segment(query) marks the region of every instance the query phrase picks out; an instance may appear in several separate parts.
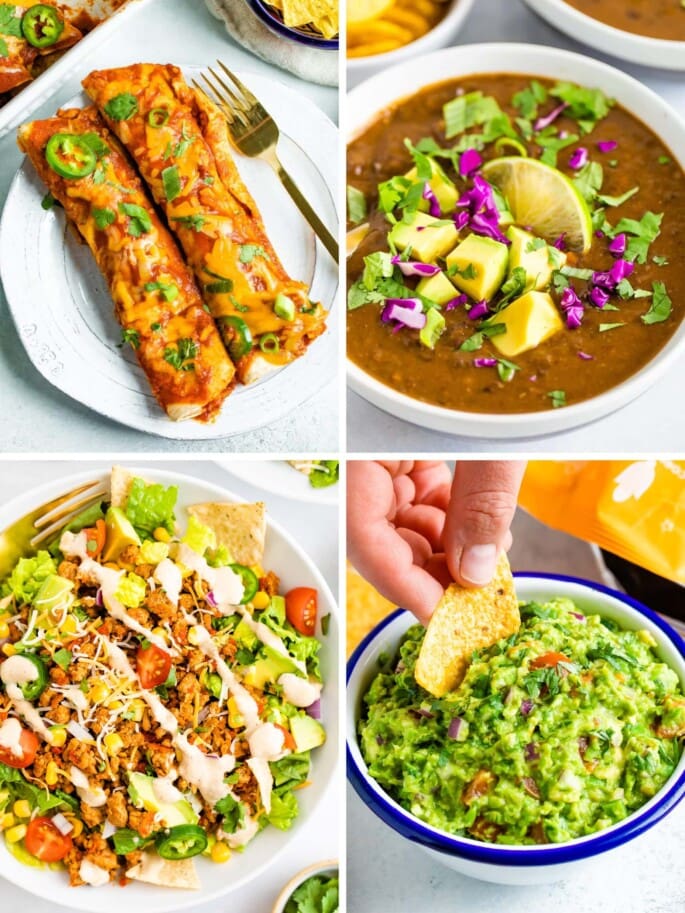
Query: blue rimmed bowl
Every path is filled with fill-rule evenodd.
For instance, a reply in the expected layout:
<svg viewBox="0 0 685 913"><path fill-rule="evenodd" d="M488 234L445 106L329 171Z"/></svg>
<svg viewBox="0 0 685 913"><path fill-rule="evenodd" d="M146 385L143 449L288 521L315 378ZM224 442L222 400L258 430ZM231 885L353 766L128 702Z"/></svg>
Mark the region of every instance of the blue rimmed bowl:
<svg viewBox="0 0 685 913"><path fill-rule="evenodd" d="M564 843L539 846L516 846L488 844L433 828L402 808L369 775L358 744L357 727L363 708L363 697L378 669L381 654L395 654L406 629L416 621L410 613L399 609L383 621L362 641L349 660L347 670L347 757L348 777L360 797L379 818L408 840L424 849L436 860L465 875L489 882L523 885L551 882L563 879L583 865L606 859L607 854L619 854L622 848L659 823L685 797L685 752L674 773L657 794L626 819L600 832ZM515 575L517 594L521 600L544 602L556 597L569 597L586 613L598 613L629 629L646 629L655 637L659 657L677 672L685 690L685 641L655 613L628 596L595 583L571 577L547 574L522 573Z"/></svg>
<svg viewBox="0 0 685 913"><path fill-rule="evenodd" d="M312 27L302 27L296 28L285 25L282 14L273 6L263 0L245 0L261 21L277 35L311 47L327 50L339 50L339 38L326 39Z"/></svg>

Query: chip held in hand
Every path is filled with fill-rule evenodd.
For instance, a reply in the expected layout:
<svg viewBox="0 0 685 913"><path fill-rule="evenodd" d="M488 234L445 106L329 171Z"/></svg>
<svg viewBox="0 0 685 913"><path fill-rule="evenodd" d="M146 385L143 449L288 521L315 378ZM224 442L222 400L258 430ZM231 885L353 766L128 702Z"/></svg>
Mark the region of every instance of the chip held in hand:
<svg viewBox="0 0 685 913"><path fill-rule="evenodd" d="M494 578L487 586L480 588L466 588L454 583L446 590L429 623L415 669L415 681L434 696L440 697L459 686L465 675L474 651L489 646L519 630L520 616L510 565L504 551L500 556Z"/></svg>

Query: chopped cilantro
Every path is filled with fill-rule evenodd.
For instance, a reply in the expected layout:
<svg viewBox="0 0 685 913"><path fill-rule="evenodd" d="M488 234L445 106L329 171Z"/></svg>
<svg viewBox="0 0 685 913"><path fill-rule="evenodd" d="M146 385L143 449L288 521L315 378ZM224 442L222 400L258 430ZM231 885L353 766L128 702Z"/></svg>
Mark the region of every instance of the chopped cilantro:
<svg viewBox="0 0 685 913"><path fill-rule="evenodd" d="M190 228L196 232L200 232L206 220L204 216L197 214L192 215L171 217L171 221L177 222L185 227Z"/></svg>
<svg viewBox="0 0 685 913"><path fill-rule="evenodd" d="M669 264L668 258L657 255L652 256L652 262L659 266L665 266Z"/></svg>
<svg viewBox="0 0 685 913"><path fill-rule="evenodd" d="M239 259L242 264L250 264L255 257L262 257L268 259L268 255L262 246L253 244L242 244L240 250Z"/></svg>
<svg viewBox="0 0 685 913"><path fill-rule="evenodd" d="M520 368L513 363L504 359L497 359L497 372L501 381L508 382L514 378L515 374Z"/></svg>
<svg viewBox="0 0 685 913"><path fill-rule="evenodd" d="M21 21L25 10L21 10L21 15L16 15L17 11L17 6L13 3L4 3L0 5L0 34L12 37L22 37Z"/></svg>
<svg viewBox="0 0 685 913"><path fill-rule="evenodd" d="M547 397L551 399L552 404L553 408L559 408L567 405L566 394L564 390L554 390L547 393Z"/></svg>
<svg viewBox="0 0 685 913"><path fill-rule="evenodd" d="M621 205L637 193L639 192L639 186L635 186L623 194L618 196L600 195L596 196L598 201L612 207L616 207Z"/></svg>
<svg viewBox="0 0 685 913"><path fill-rule="evenodd" d="M91 211L94 223L98 229L103 230L116 221L116 213L112 210L108 208L100 208L94 207Z"/></svg>
<svg viewBox="0 0 685 913"><path fill-rule="evenodd" d="M191 360L198 354L199 348L197 344L194 340L188 338L178 339L176 346L169 346L165 348L163 355L164 360L171 365L177 370L187 371L194 370L194 364Z"/></svg>
<svg viewBox="0 0 685 913"><path fill-rule="evenodd" d="M56 199L51 192L48 192L43 198L41 202L41 208L47 211L54 207L55 205L59 205Z"/></svg>
<svg viewBox="0 0 685 913"><path fill-rule="evenodd" d="M127 120L134 116L139 110L137 100L131 93L123 93L113 97L104 106L105 113L113 120L118 122Z"/></svg>
<svg viewBox="0 0 685 913"><path fill-rule="evenodd" d="M445 122L445 133L447 140L459 135L473 126L485 124L502 113L499 104L493 96L484 96L481 91L476 91L453 98L443 106L443 114Z"/></svg>
<svg viewBox="0 0 685 913"><path fill-rule="evenodd" d="M589 133L597 122L607 116L615 101L608 98L600 89L583 87L569 82L559 82L550 91L550 95L566 103L567 107L564 114L577 121L582 132Z"/></svg>
<svg viewBox="0 0 685 913"><path fill-rule="evenodd" d="M586 201L592 203L602 186L603 182L603 169L600 163L589 161L578 173L576 177L573 179L573 183Z"/></svg>
<svg viewBox="0 0 685 913"><path fill-rule="evenodd" d="M649 310L641 318L642 322L648 325L665 321L671 315L672 309L672 303L665 286L663 282L658 281L652 283L653 293L653 298Z"/></svg>
<svg viewBox="0 0 685 913"><path fill-rule="evenodd" d="M599 332L605 332L617 328L624 326L625 324L621 322L616 322L614 323L601 323L599 326Z"/></svg>
<svg viewBox="0 0 685 913"><path fill-rule="evenodd" d="M168 202L173 201L181 193L181 182L177 164L164 169L161 174L165 196Z"/></svg>
<svg viewBox="0 0 685 913"><path fill-rule="evenodd" d="M648 211L639 221L626 218L620 220L613 230L614 235L625 233L631 236L628 240L625 257L638 263L644 264L647 259L650 244L659 236L663 213L657 214Z"/></svg>
<svg viewBox="0 0 685 913"><path fill-rule="evenodd" d="M502 334L506 332L506 325L501 323L496 324L485 324L481 326L479 330L466 339L459 347L460 351L472 352L480 349L485 339Z"/></svg>
<svg viewBox="0 0 685 913"><path fill-rule="evenodd" d="M127 231L130 236L137 238L151 230L152 224L149 213L143 208L136 204L122 203L120 202L118 206L120 212L125 215L129 216L129 223Z"/></svg>
<svg viewBox="0 0 685 913"><path fill-rule="evenodd" d="M134 329L122 329L121 342L117 345L120 349L128 342L135 351L140 347L140 336L138 331Z"/></svg>

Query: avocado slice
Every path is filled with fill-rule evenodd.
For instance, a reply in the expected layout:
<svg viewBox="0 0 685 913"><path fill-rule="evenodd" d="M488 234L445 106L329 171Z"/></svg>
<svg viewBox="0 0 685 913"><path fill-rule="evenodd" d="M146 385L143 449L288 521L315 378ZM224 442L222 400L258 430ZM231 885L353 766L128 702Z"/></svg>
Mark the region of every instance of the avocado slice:
<svg viewBox="0 0 685 913"><path fill-rule="evenodd" d="M563 322L551 296L547 292L531 291L513 301L496 315L497 322L505 325L507 331L491 338L491 342L505 358L512 358L539 345L563 328Z"/></svg>
<svg viewBox="0 0 685 913"><path fill-rule="evenodd" d="M458 233L453 223L443 225L440 220L421 212L415 212L410 222L399 222L394 225L388 236L390 242L394 244L400 251L411 247L411 256L425 263L431 263L449 251L458 240Z"/></svg>
<svg viewBox="0 0 685 913"><path fill-rule="evenodd" d="M454 298L456 294L456 289L450 280L444 272L440 272L431 277L421 279L416 288L418 294L437 304L442 305Z"/></svg>
<svg viewBox="0 0 685 913"><path fill-rule="evenodd" d="M297 672L297 665L290 657L279 653L265 644L262 649L266 654L264 658L260 658L252 665L248 669L244 677L245 683L251 686L263 689L266 683L275 683L282 674L290 672Z"/></svg>
<svg viewBox="0 0 685 913"><path fill-rule="evenodd" d="M109 507L105 518L106 526L106 541L102 558L103 562L113 561L117 559L123 550L130 545L141 546L141 540L122 509L117 507Z"/></svg>
<svg viewBox="0 0 685 913"><path fill-rule="evenodd" d="M66 599L71 603L71 592L73 589L73 582L61 576L50 574L43 582L35 598L34 604L42 613L51 611L57 607L63 607Z"/></svg>
<svg viewBox="0 0 685 913"><path fill-rule="evenodd" d="M509 251L509 275L518 267L523 268L526 274L526 290L540 291L549 287L553 271L562 268L568 259L565 253L547 245L542 239L536 238L533 234L515 226L510 226L506 233L511 243Z"/></svg>
<svg viewBox="0 0 685 913"><path fill-rule="evenodd" d="M453 211L456 205L459 195L454 183L447 176L440 165L435 160L430 160L432 171L432 176L428 182L440 205L442 213L448 213ZM415 167L406 173L405 177L413 182L418 180L417 168ZM422 200L419 205L420 210L427 212L429 208L429 204L428 200Z"/></svg>
<svg viewBox="0 0 685 913"><path fill-rule="evenodd" d="M167 827L171 827L182 824L197 824L198 816L188 801L184 799L171 803L161 801L154 792L154 783L156 778L137 772L130 772L128 791L133 804L159 815L162 824Z"/></svg>
<svg viewBox="0 0 685 913"><path fill-rule="evenodd" d="M483 300L490 301L501 285L506 274L509 255L507 245L486 237L470 234L445 258L452 283L476 301Z"/></svg>
<svg viewBox="0 0 685 913"><path fill-rule="evenodd" d="M290 726L291 732L296 744L296 749L298 753L313 749L322 745L325 741L326 736L324 728L318 721L311 717L304 715L297 715L290 718Z"/></svg>
<svg viewBox="0 0 685 913"><path fill-rule="evenodd" d="M244 619L241 619L237 626L233 635L240 645L249 650L253 650L259 642L259 639L249 626Z"/></svg>

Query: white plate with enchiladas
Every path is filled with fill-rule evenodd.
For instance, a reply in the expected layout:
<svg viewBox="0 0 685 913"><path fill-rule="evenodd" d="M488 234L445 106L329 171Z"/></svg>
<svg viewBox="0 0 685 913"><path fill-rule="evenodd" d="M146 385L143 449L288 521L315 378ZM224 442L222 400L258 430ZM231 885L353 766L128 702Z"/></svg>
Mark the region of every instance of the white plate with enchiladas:
<svg viewBox="0 0 685 913"><path fill-rule="evenodd" d="M227 437L267 425L294 410L335 376L337 363L336 314L337 269L267 164L233 152L223 115L205 96L189 87L201 68L137 64L89 74L84 81L85 93L65 103L54 117L21 126L17 141L27 156L10 189L0 227L0 263L6 296L21 339L34 366L52 384L81 403L118 422L163 437L200 440ZM329 226L336 226L337 130L312 103L278 83L251 73L238 75L262 101L280 126L279 156L308 199Z"/></svg>

